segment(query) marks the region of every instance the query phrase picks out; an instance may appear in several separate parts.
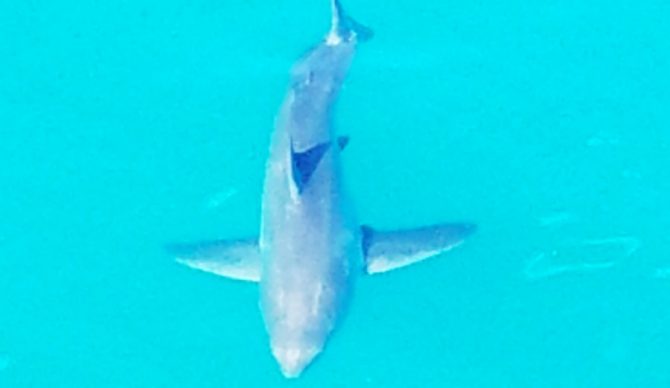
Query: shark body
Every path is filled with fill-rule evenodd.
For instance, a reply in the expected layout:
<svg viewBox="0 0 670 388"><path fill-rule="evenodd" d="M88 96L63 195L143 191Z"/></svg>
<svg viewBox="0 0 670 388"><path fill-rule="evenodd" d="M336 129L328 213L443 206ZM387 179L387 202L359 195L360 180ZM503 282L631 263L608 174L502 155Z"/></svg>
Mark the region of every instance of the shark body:
<svg viewBox="0 0 670 388"><path fill-rule="evenodd" d="M191 267L226 277L259 283L261 312L270 341L270 348L284 376L291 378L297 377L323 349L328 339L346 312L356 278L361 274L374 274L402 267L442 253L460 244L476 227L472 224L449 223L396 231L380 231L358 223L350 200L342 183L340 158L349 138L337 136L332 125L333 107L358 44L371 38L372 32L345 14L338 0L332 0L332 26L326 37L295 64L291 72L291 84L277 119L266 167L259 235L249 238L174 245L170 247L178 261Z"/></svg>

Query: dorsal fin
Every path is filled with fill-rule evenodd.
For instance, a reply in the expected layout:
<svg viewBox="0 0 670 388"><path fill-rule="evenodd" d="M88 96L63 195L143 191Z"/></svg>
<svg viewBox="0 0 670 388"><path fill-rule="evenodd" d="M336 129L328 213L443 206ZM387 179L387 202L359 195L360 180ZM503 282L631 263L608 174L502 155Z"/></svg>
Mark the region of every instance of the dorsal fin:
<svg viewBox="0 0 670 388"><path fill-rule="evenodd" d="M293 180L300 194L309 182L312 175L316 169L320 161L331 146L331 142L319 143L313 147L301 152L296 152L291 143L291 164Z"/></svg>
<svg viewBox="0 0 670 388"><path fill-rule="evenodd" d="M347 146L350 140L348 136L341 136L337 138L338 144L338 146L340 150L344 150Z"/></svg>

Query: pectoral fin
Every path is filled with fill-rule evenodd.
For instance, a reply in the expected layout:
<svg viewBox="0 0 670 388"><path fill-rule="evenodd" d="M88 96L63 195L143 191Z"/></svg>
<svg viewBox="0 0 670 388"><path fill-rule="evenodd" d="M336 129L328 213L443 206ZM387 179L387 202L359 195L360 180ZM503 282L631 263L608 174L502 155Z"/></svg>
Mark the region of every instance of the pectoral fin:
<svg viewBox="0 0 670 388"><path fill-rule="evenodd" d="M411 229L391 231L378 231L366 226L362 226L363 242L363 251L365 256L367 273L372 274L386 272L412 264L443 253L461 244L465 239L476 230L475 224L452 223L450 224L441 224Z"/></svg>
<svg viewBox="0 0 670 388"><path fill-rule="evenodd" d="M174 244L166 247L169 252L175 255L177 261L190 267L196 269L233 279L255 282L260 281L260 273L261 261L257 238L250 239L205 241L191 244Z"/></svg>

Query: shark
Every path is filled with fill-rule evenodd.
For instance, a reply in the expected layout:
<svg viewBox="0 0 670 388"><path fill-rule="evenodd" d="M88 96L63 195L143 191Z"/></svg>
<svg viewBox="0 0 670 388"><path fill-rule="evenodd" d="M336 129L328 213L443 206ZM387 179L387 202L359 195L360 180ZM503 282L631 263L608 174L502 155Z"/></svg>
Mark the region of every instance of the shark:
<svg viewBox="0 0 670 388"><path fill-rule="evenodd" d="M234 279L259 284L260 310L269 339L271 352L285 378L296 378L324 349L325 345L345 316L352 299L352 292L358 278L388 272L441 254L461 244L477 229L474 223L439 223L406 229L382 230L357 223L354 207L343 182L341 158L350 138L337 134L333 124L334 106L358 45L372 38L372 30L354 20L347 14L338 0L330 0L332 15L331 27L323 39L306 53L291 69L289 89L276 120L266 165L261 208L260 230L256 235L239 238L170 244L168 248L178 262L195 269Z"/></svg>

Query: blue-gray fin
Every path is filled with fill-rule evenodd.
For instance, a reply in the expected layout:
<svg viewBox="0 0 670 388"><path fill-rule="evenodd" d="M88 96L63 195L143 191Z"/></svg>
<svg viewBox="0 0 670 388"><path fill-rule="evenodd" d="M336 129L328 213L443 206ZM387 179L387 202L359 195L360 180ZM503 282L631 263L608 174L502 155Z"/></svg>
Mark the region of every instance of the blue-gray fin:
<svg viewBox="0 0 670 388"><path fill-rule="evenodd" d="M340 150L344 150L347 146L349 144L349 140L350 140L348 136L341 136L337 138L338 142L338 146Z"/></svg>
<svg viewBox="0 0 670 388"><path fill-rule="evenodd" d="M332 18L331 27L332 33L334 33L342 39L349 42L353 38L359 41L366 41L372 38L374 34L372 30L351 18L344 10L339 0L331 0Z"/></svg>
<svg viewBox="0 0 670 388"><path fill-rule="evenodd" d="M365 258L365 268L367 273L372 274L381 273L404 267L412 264L443 253L463 243L466 237L475 232L476 225L468 223L445 223L411 229L387 231L375 230L368 226L362 226L362 235L363 251Z"/></svg>
<svg viewBox="0 0 670 388"><path fill-rule="evenodd" d="M261 257L257 238L247 238L249 239L204 241L195 243L173 244L166 246L167 251L175 256L176 261L189 267L232 279L254 282L260 281Z"/></svg>
<svg viewBox="0 0 670 388"><path fill-rule="evenodd" d="M325 142L301 152L296 152L291 143L291 156L292 176L295 184L298 189L298 192L302 192L309 182L310 179L322 158L331 146L331 142Z"/></svg>

